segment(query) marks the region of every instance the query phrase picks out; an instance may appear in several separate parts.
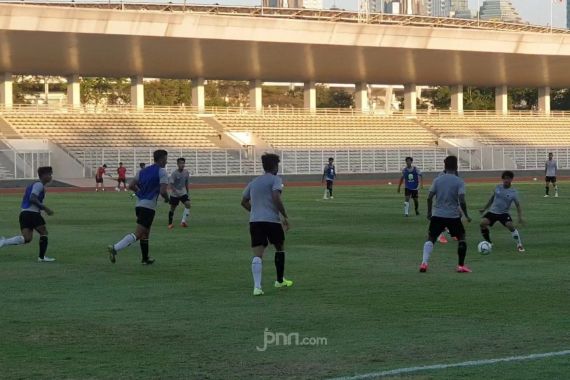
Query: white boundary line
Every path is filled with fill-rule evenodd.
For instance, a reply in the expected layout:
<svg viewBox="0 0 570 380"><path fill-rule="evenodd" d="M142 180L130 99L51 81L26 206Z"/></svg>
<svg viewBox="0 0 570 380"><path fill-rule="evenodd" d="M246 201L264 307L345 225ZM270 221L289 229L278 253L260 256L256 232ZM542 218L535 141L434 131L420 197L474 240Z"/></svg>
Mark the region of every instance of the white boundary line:
<svg viewBox="0 0 570 380"><path fill-rule="evenodd" d="M502 358L479 360L448 364L441 364L425 366L421 366L402 368L392 370L376 372L352 376L340 377L331 380L358 380L371 379L389 376L395 376L403 374L425 371L461 367L469 367L486 365L498 363L507 362L530 360L552 357L570 355L570 349L562 351L532 354L521 356L514 356Z"/></svg>

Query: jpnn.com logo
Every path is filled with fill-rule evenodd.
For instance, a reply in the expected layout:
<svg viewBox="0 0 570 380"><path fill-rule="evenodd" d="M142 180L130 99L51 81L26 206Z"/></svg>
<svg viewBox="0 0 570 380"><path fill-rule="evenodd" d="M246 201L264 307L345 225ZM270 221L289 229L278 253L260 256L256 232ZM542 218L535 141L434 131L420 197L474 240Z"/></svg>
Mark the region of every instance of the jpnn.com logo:
<svg viewBox="0 0 570 380"><path fill-rule="evenodd" d="M266 351L269 346L320 346L328 344L328 339L325 337L301 337L298 332L289 333L289 334L281 332L273 332L266 328L265 327L264 334L264 342L263 347L257 346L256 349L261 352Z"/></svg>

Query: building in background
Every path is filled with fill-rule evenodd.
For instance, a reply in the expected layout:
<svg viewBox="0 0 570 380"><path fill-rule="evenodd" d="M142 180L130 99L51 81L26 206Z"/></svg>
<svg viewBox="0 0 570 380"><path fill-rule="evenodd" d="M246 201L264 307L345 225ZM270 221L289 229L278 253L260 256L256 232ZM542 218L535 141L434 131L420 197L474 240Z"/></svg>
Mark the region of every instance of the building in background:
<svg viewBox="0 0 570 380"><path fill-rule="evenodd" d="M393 14L423 15L427 15L424 4L426 0L371 0L371 11L379 13L381 12Z"/></svg>
<svg viewBox="0 0 570 380"><path fill-rule="evenodd" d="M450 9L450 16L452 17L459 18L463 18L467 19L472 18L472 14L470 9L469 8L468 4L468 0L451 0Z"/></svg>
<svg viewBox="0 0 570 380"><path fill-rule="evenodd" d="M570 0L567 0L566 4L567 18L567 28L570 29Z"/></svg>
<svg viewBox="0 0 570 380"><path fill-rule="evenodd" d="M317 9L323 9L323 0L263 0L263 7L288 8L296 8Z"/></svg>
<svg viewBox="0 0 570 380"><path fill-rule="evenodd" d="M518 12L509 0L485 0L480 10L480 19L485 20L493 20L498 21L518 23L522 23L522 19Z"/></svg>
<svg viewBox="0 0 570 380"><path fill-rule="evenodd" d="M450 17L451 9L451 0L425 0L425 6L427 15L434 17Z"/></svg>

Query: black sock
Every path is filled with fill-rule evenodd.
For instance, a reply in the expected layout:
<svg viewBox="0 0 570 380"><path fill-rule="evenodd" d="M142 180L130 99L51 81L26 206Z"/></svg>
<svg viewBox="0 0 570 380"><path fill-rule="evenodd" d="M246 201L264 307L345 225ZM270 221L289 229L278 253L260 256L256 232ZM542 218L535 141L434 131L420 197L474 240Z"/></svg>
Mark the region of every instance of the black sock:
<svg viewBox="0 0 570 380"><path fill-rule="evenodd" d="M418 200L414 198L414 200L415 212L418 213L419 204Z"/></svg>
<svg viewBox="0 0 570 380"><path fill-rule="evenodd" d="M458 262L459 266L463 266L465 262L467 247L467 246L466 242L462 241L458 243Z"/></svg>
<svg viewBox="0 0 570 380"><path fill-rule="evenodd" d="M492 243L490 237L490 230L487 228L481 228L481 233L483 237L487 242Z"/></svg>
<svg viewBox="0 0 570 380"><path fill-rule="evenodd" d="M141 238L140 242L140 246L142 257L142 261L147 261L149 258L149 241L147 240L142 240Z"/></svg>
<svg viewBox="0 0 570 380"><path fill-rule="evenodd" d="M332 186L329 190L329 193L332 198L333 195L333 191Z"/></svg>
<svg viewBox="0 0 570 380"><path fill-rule="evenodd" d="M172 211L169 211L168 218L169 222L168 223L169 225L173 223L173 221L174 211L170 210Z"/></svg>
<svg viewBox="0 0 570 380"><path fill-rule="evenodd" d="M285 259L285 252L283 251L278 251L276 252L275 253L275 264L277 276L277 280L279 283L283 282L284 273Z"/></svg>
<svg viewBox="0 0 570 380"><path fill-rule="evenodd" d="M39 258L41 258L43 259L47 250L48 244L48 236L41 235L39 241Z"/></svg>
<svg viewBox="0 0 570 380"><path fill-rule="evenodd" d="M549 186L547 186L545 187L546 191L546 195L549 195Z"/></svg>

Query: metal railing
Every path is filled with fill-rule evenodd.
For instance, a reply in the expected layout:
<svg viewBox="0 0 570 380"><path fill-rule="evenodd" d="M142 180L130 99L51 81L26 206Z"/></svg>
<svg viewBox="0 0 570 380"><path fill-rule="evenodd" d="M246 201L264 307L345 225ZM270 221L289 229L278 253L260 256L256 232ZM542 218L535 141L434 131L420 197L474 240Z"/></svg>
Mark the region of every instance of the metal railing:
<svg viewBox="0 0 570 380"><path fill-rule="evenodd" d="M51 152L47 151L31 151L15 150L0 150L0 179L33 179L37 178L37 169L42 166L51 166Z"/></svg>

